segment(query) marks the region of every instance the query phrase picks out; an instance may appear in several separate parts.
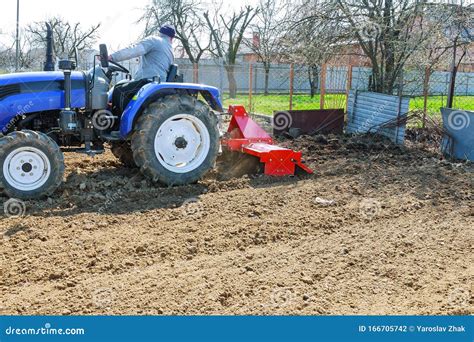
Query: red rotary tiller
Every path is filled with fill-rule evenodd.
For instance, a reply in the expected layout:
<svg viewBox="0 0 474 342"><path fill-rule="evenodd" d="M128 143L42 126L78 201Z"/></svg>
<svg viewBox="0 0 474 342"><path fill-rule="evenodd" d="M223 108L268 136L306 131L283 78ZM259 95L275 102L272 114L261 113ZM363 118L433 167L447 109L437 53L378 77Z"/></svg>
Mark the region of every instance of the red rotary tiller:
<svg viewBox="0 0 474 342"><path fill-rule="evenodd" d="M229 106L229 114L231 114L232 118L226 134L221 141L223 147L229 151L238 152L250 155L259 158L260 162L264 164L264 174L274 176L286 176L295 174L297 167L312 175L313 171L302 162L302 153L274 145L274 139L268 134L254 121L250 117L243 106Z"/></svg>

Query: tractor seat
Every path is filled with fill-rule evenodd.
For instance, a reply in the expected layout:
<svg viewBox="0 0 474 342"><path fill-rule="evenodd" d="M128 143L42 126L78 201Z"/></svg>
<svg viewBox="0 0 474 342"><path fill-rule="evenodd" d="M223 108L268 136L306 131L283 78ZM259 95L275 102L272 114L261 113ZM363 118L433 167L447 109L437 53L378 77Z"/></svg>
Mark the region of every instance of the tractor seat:
<svg viewBox="0 0 474 342"><path fill-rule="evenodd" d="M174 82L177 76L178 66L176 64L172 64L168 72L166 82Z"/></svg>
<svg viewBox="0 0 474 342"><path fill-rule="evenodd" d="M178 67L176 64L172 64L168 72L166 82L170 82L181 83L183 82L183 75L179 75L178 72Z"/></svg>
<svg viewBox="0 0 474 342"><path fill-rule="evenodd" d="M112 95L112 112L119 115L123 112L128 104L132 99L135 94L145 85L151 82L150 80L146 79L136 81L120 82L114 87Z"/></svg>
<svg viewBox="0 0 474 342"><path fill-rule="evenodd" d="M145 79L135 81L120 81L114 88L112 96L112 108L114 113L118 114L122 113L130 101L137 92L146 84L151 82L151 80ZM178 67L176 64L172 64L168 72L166 82L183 83L183 76L178 74Z"/></svg>

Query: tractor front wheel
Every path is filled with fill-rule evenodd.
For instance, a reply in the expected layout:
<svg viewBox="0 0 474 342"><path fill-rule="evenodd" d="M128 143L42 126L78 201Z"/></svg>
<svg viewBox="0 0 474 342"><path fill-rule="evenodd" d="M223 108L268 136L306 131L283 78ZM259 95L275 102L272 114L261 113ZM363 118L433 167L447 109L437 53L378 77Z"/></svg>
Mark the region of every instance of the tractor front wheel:
<svg viewBox="0 0 474 342"><path fill-rule="evenodd" d="M7 136L0 138L0 167L2 171L0 175L0 186L8 197L22 199L33 199L52 194L59 186L62 182L65 167L63 154L56 142L46 135L42 133L26 130L9 133Z"/></svg>
<svg viewBox="0 0 474 342"><path fill-rule="evenodd" d="M217 117L212 113L207 105L193 97L186 95L171 95L163 98L149 105L137 121L131 144L135 162L140 168L143 174L154 181L163 183L167 185L180 185L194 183L203 177L208 171L214 167L219 148L219 135Z"/></svg>

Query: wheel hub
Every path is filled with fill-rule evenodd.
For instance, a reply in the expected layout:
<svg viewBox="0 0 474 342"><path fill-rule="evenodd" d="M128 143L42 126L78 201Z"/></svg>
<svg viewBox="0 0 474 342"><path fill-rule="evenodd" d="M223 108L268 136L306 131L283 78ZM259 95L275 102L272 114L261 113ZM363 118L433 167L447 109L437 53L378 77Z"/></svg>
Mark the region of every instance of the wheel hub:
<svg viewBox="0 0 474 342"><path fill-rule="evenodd" d="M51 167L50 162L45 154L39 149L32 147L22 147L12 151L5 160L3 167L3 171L5 179L9 184L19 190L25 191L29 191L37 189L46 183L51 172Z"/></svg>
<svg viewBox="0 0 474 342"><path fill-rule="evenodd" d="M178 114L168 119L160 126L155 137L154 147L156 156L159 162L167 169L173 172L180 173L187 173L199 167L205 161L210 149L210 136L206 127L202 121L195 116L187 114Z"/></svg>
<svg viewBox="0 0 474 342"><path fill-rule="evenodd" d="M175 146L179 149L185 149L188 144L188 143L184 137L178 137L175 141Z"/></svg>
<svg viewBox="0 0 474 342"><path fill-rule="evenodd" d="M23 171L28 173L28 172L32 171L33 167L30 163L25 163L22 165L22 169Z"/></svg>

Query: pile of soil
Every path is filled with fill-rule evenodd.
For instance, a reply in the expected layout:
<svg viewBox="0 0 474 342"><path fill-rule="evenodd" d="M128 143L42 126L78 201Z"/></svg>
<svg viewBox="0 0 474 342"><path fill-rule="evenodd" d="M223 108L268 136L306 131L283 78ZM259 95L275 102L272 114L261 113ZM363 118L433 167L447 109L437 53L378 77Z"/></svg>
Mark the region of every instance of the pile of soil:
<svg viewBox="0 0 474 342"><path fill-rule="evenodd" d="M473 314L474 247L473 165L466 163L452 163L415 145L408 147L396 146L381 138L341 136L304 136L281 144L302 151L308 165L315 170L315 175L275 178L259 175L223 180L214 171L198 184L169 188L150 183L137 169L125 168L109 153L94 158L70 153L65 153L67 166L66 182L52 197L39 201L24 202L26 213L20 217L0 216L0 314L167 314L339 314ZM6 197L0 197L0 204L8 202Z"/></svg>

